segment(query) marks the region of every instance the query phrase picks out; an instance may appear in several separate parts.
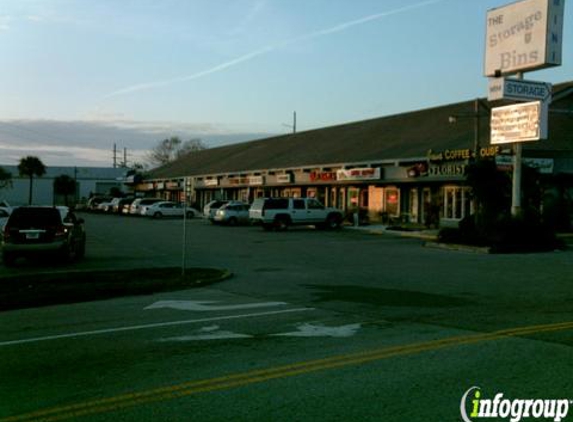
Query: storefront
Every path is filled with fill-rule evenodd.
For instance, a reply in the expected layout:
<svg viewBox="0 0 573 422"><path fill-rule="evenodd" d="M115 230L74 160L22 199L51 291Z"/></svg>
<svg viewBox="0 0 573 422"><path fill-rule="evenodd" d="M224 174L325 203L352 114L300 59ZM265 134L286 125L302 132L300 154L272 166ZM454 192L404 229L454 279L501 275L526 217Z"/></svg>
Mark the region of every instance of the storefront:
<svg viewBox="0 0 573 422"><path fill-rule="evenodd" d="M250 203L260 197L314 197L326 205L342 209L350 216L359 213L362 219L372 222L434 226L454 225L475 211L475 205L466 182L467 167L476 160L495 160L501 168L512 161L512 152L489 144L489 119L479 119L479 131L471 124L448 125L448 116L474 112L474 100L421 111L288 135L207 150L188 156L185 160L155 171L136 188L144 193L176 200L185 198L198 207L216 199L238 200ZM573 131L573 120L550 114L550 139L524 148L524 162L535 159L538 169L551 174L573 173L573 145L568 137ZM554 89L552 107L573 107L573 82ZM477 131L482 137L475 139Z"/></svg>

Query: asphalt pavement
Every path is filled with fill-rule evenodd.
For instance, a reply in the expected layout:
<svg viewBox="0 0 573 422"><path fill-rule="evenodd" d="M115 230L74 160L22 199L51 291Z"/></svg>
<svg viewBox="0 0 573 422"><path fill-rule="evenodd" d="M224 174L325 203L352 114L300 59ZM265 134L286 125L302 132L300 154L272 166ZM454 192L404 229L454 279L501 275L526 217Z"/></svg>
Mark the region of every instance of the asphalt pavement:
<svg viewBox="0 0 573 422"><path fill-rule="evenodd" d="M476 385L485 400L502 392L507 399L573 399L573 386L568 375L573 362L572 251L519 255L487 255L422 248L422 240L348 230L328 231L300 228L283 233L266 232L256 227L218 227L197 219L188 223L185 265L230 269L234 278L209 287L154 295L0 313L0 421L35 420L145 421L302 420L462 421L460 407L464 394ZM14 269L0 268L0 274L54 271L173 266L182 263L182 220L148 220L86 214L88 245L86 260L69 266L43 262L25 263Z"/></svg>

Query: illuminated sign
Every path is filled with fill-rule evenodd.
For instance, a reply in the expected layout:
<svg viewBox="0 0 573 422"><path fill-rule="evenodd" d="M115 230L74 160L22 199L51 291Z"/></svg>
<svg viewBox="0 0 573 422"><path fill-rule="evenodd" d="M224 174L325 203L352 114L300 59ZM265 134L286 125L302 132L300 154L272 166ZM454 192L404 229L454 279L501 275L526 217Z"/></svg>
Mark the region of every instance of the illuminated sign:
<svg viewBox="0 0 573 422"><path fill-rule="evenodd" d="M491 111L491 144L500 144L531 141L535 141L547 138L548 107L538 101L535 102L516 104L509 106L494 108Z"/></svg>
<svg viewBox="0 0 573 422"><path fill-rule="evenodd" d="M264 183L264 177L262 176L251 176L247 177L247 184L252 185L263 185Z"/></svg>
<svg viewBox="0 0 573 422"><path fill-rule="evenodd" d="M379 180L381 177L381 168L357 168L353 169L345 169L336 171L337 181L348 181L371 180Z"/></svg>
<svg viewBox="0 0 573 422"><path fill-rule="evenodd" d="M562 45L564 6L564 0L524 0L488 11L486 19L486 47L484 72L486 76L500 76L530 70L561 65L562 57Z"/></svg>
<svg viewBox="0 0 573 422"><path fill-rule="evenodd" d="M280 174L276 176L276 182L279 183L291 183L292 181L292 175L290 174Z"/></svg>
<svg viewBox="0 0 573 422"><path fill-rule="evenodd" d="M204 182L204 186L218 186L219 184L218 179L205 179Z"/></svg>
<svg viewBox="0 0 573 422"><path fill-rule="evenodd" d="M310 172L309 176L311 181L322 181L324 182L329 181L333 181L337 180L337 174L334 172L320 172L312 171L314 172Z"/></svg>

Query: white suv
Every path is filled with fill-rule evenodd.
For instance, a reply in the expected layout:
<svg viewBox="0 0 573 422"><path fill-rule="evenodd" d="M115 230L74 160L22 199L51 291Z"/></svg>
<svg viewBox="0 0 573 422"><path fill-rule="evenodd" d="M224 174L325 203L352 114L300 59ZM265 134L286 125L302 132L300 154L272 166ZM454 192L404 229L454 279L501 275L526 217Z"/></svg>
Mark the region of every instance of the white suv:
<svg viewBox="0 0 573 422"><path fill-rule="evenodd" d="M259 198L254 201L249 211L249 216L252 222L262 224L264 229L269 230L274 228L278 230L285 230L291 225L314 225L318 228L324 228L335 229L340 228L343 220L343 213L340 209L326 207L317 200L313 198Z"/></svg>

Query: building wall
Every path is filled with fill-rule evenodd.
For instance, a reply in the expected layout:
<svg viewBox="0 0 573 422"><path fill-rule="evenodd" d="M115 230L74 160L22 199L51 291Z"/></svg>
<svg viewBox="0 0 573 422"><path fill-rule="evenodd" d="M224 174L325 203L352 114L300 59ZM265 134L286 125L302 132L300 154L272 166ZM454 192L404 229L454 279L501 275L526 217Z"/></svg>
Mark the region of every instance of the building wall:
<svg viewBox="0 0 573 422"><path fill-rule="evenodd" d="M77 185L77 200L87 199L91 195L97 193L106 195L113 186L123 190L123 186L122 179L126 169L111 168L69 167L48 167L45 175L41 177L34 177L33 182L32 200L34 204L50 205L55 204L64 204L64 197L55 197L53 187L54 179L62 175L67 175L72 178L75 178ZM30 184L29 179L18 175L17 166L0 166L12 174L12 187L0 190L0 200L5 200L13 206L20 205L26 205L29 201L29 188ZM75 198L71 196L68 203L73 203Z"/></svg>

